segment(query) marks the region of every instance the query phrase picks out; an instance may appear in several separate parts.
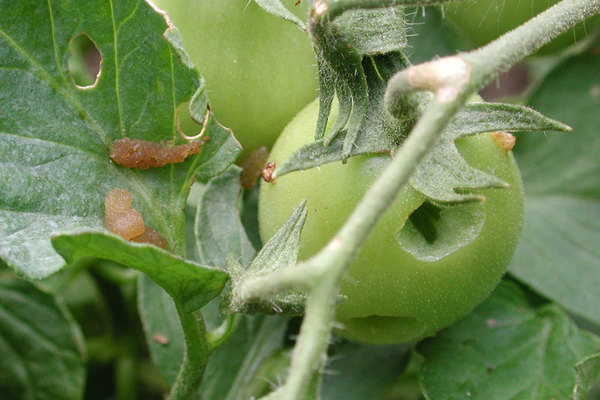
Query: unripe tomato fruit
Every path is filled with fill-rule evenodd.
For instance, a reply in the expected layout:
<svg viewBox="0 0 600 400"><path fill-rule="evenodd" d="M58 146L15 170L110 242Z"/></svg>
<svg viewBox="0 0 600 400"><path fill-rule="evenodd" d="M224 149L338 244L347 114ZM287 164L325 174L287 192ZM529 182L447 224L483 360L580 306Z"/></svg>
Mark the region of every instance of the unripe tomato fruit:
<svg viewBox="0 0 600 400"><path fill-rule="evenodd" d="M455 23L459 31L463 32L472 42L476 47L483 46L507 32L517 27L538 14L556 4L560 0L466 0L458 2L445 4L443 8L445 16ZM600 15L588 19L583 23L557 37L538 51L541 55L555 52L567 47L582 39L600 24Z"/></svg>
<svg viewBox="0 0 600 400"><path fill-rule="evenodd" d="M253 1L243 0L153 0L156 5L167 11L172 22L179 29L185 49L205 79L211 108L218 120L224 125L231 128L247 154L253 150L262 146L270 148L285 125L297 112L316 97L318 88L315 57L308 36L292 24L266 12ZM307 14L307 2L303 0L297 7L294 0L284 0L284 4L304 21Z"/></svg>
<svg viewBox="0 0 600 400"><path fill-rule="evenodd" d="M523 220L523 191L519 171L512 155L496 142L489 133L458 140L457 147L468 163L477 168L492 173L510 184L509 188L480 190L487 200L482 203L474 203L449 210L484 210L485 220L478 236L450 254L431 261L420 261L400 246L396 236L412 213L426 210L424 195L410 187L405 187L385 214L351 265L342 283L341 292L348 299L337 306L336 319L346 326L337 333L352 340L368 343L389 343L411 341L435 334L440 329L454 322L484 300L498 283L509 262L518 242ZM278 177L274 183L262 182L260 190L259 217L261 237L266 241L280 228L303 199L307 199L308 216L301 236L300 258L305 259L319 251L333 236L349 216L365 192L389 162L388 155L369 155L350 158L346 165L338 162ZM273 148L270 159L279 164L295 150L313 139L318 111L318 102L313 102L297 115L285 129ZM461 235L457 228L438 225L434 222L434 229L439 228L437 240L447 240L449 235Z"/></svg>

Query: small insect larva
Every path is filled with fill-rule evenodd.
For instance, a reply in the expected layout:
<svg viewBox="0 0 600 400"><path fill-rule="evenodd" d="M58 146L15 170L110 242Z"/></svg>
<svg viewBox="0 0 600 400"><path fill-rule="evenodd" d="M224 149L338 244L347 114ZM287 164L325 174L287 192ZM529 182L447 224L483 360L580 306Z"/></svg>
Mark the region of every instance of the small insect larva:
<svg viewBox="0 0 600 400"><path fill-rule="evenodd" d="M516 138L512 134L505 132L500 131L496 131L491 134L493 138L498 144L504 148L506 152L511 151L513 148L516 142Z"/></svg>
<svg viewBox="0 0 600 400"><path fill-rule="evenodd" d="M165 239L154 229L146 226L145 231L140 235L129 240L133 242L144 243L149 243L161 248L166 249L168 245Z"/></svg>
<svg viewBox="0 0 600 400"><path fill-rule="evenodd" d="M268 160L269 153L264 146L255 150L246 157L242 163L242 172L240 177L241 186L248 190L255 186L257 180L261 174L264 167Z"/></svg>
<svg viewBox="0 0 600 400"><path fill-rule="evenodd" d="M122 237L128 241L135 237L143 234L145 230L145 225L141 214L136 210L131 207L132 199L130 194L125 190L117 188L109 192L105 199L105 226L112 232Z"/></svg>
<svg viewBox="0 0 600 400"><path fill-rule="evenodd" d="M105 199L105 226L112 232L122 237L127 240L142 243L149 243L157 246L166 249L168 245L165 239L154 229L146 226L140 213L136 209L131 208L132 198L129 192L123 189L115 188L109 192Z"/></svg>
<svg viewBox="0 0 600 400"><path fill-rule="evenodd" d="M168 146L164 144L136 139L124 138L115 140L110 151L110 156L116 163L130 168L143 169L147 169L151 167L160 167L167 164L183 162L188 156L199 152L205 142L204 140L196 140L184 144L173 146Z"/></svg>

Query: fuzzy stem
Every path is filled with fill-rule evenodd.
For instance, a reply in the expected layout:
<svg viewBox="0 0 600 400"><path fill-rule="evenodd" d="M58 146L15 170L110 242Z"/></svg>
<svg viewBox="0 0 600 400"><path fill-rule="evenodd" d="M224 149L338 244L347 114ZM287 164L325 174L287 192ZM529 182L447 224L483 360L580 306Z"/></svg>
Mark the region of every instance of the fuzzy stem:
<svg viewBox="0 0 600 400"><path fill-rule="evenodd" d="M177 377L169 396L169 400L184 400L194 398L197 391L200 385L209 354L207 335L204 321L200 313L188 313L177 307L179 318L183 328L185 347L184 358Z"/></svg>
<svg viewBox="0 0 600 400"><path fill-rule="evenodd" d="M352 259L370 234L385 211L405 184L420 161L433 146L452 117L470 96L500 73L522 58L534 52L553 38L590 16L600 11L600 0L564 0L530 21L479 50L414 66L400 72L389 81L386 96L386 105L389 110L395 110L408 92L419 90L431 90L436 94L423 115L399 149L396 156L364 196L347 221L325 248L310 259L297 266L295 275L311 274L322 278L313 281L300 335L292 356L292 366L285 384L279 390L266 397L270 399L296 400L302 398L312 375L322 365L334 318L334 300L338 293L341 280ZM396 4L413 4L409 0L396 2L383 0L317 0L313 5L313 15L322 16L326 14L331 18L349 8L367 8ZM289 289L293 279L289 274L276 273L246 282L252 285L253 294L257 296L261 283L268 287L268 295ZM321 8L322 14L318 14L319 3L330 9ZM305 278L297 283L307 285Z"/></svg>
<svg viewBox="0 0 600 400"><path fill-rule="evenodd" d="M325 18L333 20L344 12L355 9L367 9L382 8L392 6L427 6L451 2L457 2L462 0L314 0L311 12L314 22L321 20Z"/></svg>

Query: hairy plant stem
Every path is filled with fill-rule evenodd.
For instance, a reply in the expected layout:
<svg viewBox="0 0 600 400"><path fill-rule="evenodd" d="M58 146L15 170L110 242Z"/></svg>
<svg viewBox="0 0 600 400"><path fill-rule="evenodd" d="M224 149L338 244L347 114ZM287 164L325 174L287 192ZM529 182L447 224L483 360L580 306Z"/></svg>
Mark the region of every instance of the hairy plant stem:
<svg viewBox="0 0 600 400"><path fill-rule="evenodd" d="M426 6L451 2L456 2L462 0L315 0L313 3L312 13L314 20L318 20L324 17L332 20L344 12L353 9L367 9L382 8L392 6Z"/></svg>
<svg viewBox="0 0 600 400"><path fill-rule="evenodd" d="M185 348L183 361L174 384L169 395L169 400L185 400L194 398L201 382L206 364L210 353L208 344L206 327L203 319L200 313L187 313L177 306L178 315L183 328Z"/></svg>
<svg viewBox="0 0 600 400"><path fill-rule="evenodd" d="M472 94L522 58L534 52L552 39L600 10L600 0L564 0L530 21L482 48L459 56L448 57L411 67L398 73L389 81L386 96L386 106L390 111L402 109L399 103L405 100L407 92L422 90L434 91L435 96L410 134L396 152L396 156L364 196L349 218L331 241L316 255L292 269L287 269L245 282L240 291L242 298L264 297L290 289L295 285L310 288L303 324L292 357L292 364L285 384L266 399L301 400L313 373L322 367L334 320L334 304L344 272L385 211L405 184L420 161L433 146L452 117ZM431 4L436 2L419 1L353 0L316 0L310 18L318 17L324 23L347 9L395 5Z"/></svg>

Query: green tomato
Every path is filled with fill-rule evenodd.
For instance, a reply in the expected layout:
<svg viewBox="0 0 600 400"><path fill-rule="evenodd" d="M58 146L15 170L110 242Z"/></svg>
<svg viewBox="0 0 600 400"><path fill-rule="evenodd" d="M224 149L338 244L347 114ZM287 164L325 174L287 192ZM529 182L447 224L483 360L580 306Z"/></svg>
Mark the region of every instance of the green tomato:
<svg viewBox="0 0 600 400"><path fill-rule="evenodd" d="M520 25L551 6L559 2L559 0L546 0L542 1L524 0L483 0L477 1L468 0L459 2L446 4L443 8L445 16L457 25L458 29L464 33L471 40L475 46L481 46L486 44ZM574 44L576 40L582 39L600 23L600 16L596 16L587 20L573 29L562 34L541 49L537 54L547 54L558 51L570 45Z"/></svg>
<svg viewBox="0 0 600 400"><path fill-rule="evenodd" d="M292 24L266 12L253 1L245 0L155 0L156 4L167 11L171 20L179 29L185 48L205 79L211 108L218 120L224 125L231 128L247 153L262 146L270 148L285 125L297 112L316 97L318 88L315 57L308 36ZM284 0L284 4L304 21L307 14L307 2L303 1L297 7L294 0Z"/></svg>
<svg viewBox="0 0 600 400"><path fill-rule="evenodd" d="M519 171L511 152L507 152L489 133L460 139L456 145L467 162L474 167L492 173L510 184L510 188L481 190L486 202L448 207L441 213L419 192L410 187L403 188L395 201L387 211L352 263L342 283L341 292L347 299L337 306L336 319L346 327L337 333L354 341L369 343L389 343L410 341L432 335L467 313L486 298L498 283L509 262L518 242L523 220L523 191ZM265 242L280 228L302 200L307 199L308 216L301 236L300 259L305 259L319 251L334 235L346 220L366 191L390 161L388 155L369 155L350 158L345 166L339 162L278 177L274 183L262 182L260 191L259 218L261 236ZM285 129L273 148L270 159L279 164L300 146L313 140L318 110L318 102L313 102L297 115ZM470 221L475 215L482 219L479 234L465 240ZM446 255L438 251L449 243L452 250ZM401 246L399 238L412 239Z"/></svg>

